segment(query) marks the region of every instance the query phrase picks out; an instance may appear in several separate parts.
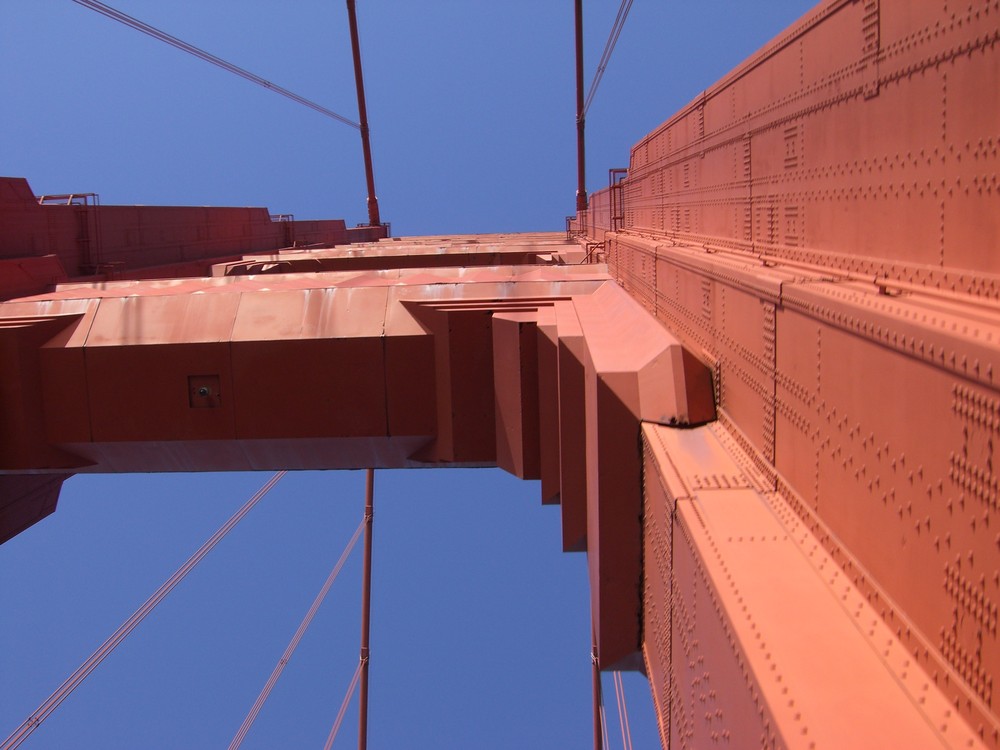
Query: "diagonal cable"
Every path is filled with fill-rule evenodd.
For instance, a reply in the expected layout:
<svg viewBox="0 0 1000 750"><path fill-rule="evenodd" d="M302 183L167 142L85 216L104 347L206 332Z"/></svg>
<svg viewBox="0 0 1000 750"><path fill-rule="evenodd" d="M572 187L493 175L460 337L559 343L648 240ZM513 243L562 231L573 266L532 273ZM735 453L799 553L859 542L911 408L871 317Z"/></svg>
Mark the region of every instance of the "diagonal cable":
<svg viewBox="0 0 1000 750"><path fill-rule="evenodd" d="M605 707L602 702L600 709L600 714L602 738L602 748L610 748L609 738L607 726L607 720Z"/></svg>
<svg viewBox="0 0 1000 750"><path fill-rule="evenodd" d="M615 20L587 95L584 106L584 116L587 113L601 81L632 5L633 0L622 0Z"/></svg>
<svg viewBox="0 0 1000 750"><path fill-rule="evenodd" d="M230 745L228 750L235 750L239 748L281 674L294 652L358 540L365 525L364 519L356 530L298 628L282 656L273 670L265 685Z"/></svg>
<svg viewBox="0 0 1000 750"><path fill-rule="evenodd" d="M249 500L211 537L124 623L34 712L0 746L0 750L13 750L21 745L24 741L61 703L132 631L208 553L270 490L287 472L279 471L272 476L253 497Z"/></svg>
<svg viewBox="0 0 1000 750"><path fill-rule="evenodd" d="M613 677L618 708L618 712L624 750L632 750L632 744L624 689L621 676L621 672L615 670Z"/></svg>
<svg viewBox="0 0 1000 750"><path fill-rule="evenodd" d="M363 662L359 662L341 705L333 725L324 746L324 750L331 750L334 741L338 733L347 709L361 675Z"/></svg>
<svg viewBox="0 0 1000 750"><path fill-rule="evenodd" d="M324 115L356 129L361 129L359 124L333 111L222 59L96 0L71 0L76 3L143 33L254 83L292 100Z"/></svg>

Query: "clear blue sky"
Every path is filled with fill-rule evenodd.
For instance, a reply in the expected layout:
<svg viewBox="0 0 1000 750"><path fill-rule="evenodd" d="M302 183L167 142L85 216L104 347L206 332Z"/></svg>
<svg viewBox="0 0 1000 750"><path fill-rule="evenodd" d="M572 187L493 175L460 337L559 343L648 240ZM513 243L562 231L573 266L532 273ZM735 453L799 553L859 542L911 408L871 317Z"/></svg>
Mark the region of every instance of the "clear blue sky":
<svg viewBox="0 0 1000 750"><path fill-rule="evenodd" d="M539 506L537 486L491 470L379 472L377 493L370 748L588 747L590 742L589 622L584 557L560 553L558 510ZM301 218L367 218L357 132L65 0L0 0L0 174L27 177L36 193L98 192L104 204L260 205ZM395 234L559 230L575 205L575 142L571 2L358 1L380 205ZM291 474L24 746L35 748L217 747L228 743L362 514L362 472ZM265 475L77 477L67 483L57 514L0 548L0 740L10 732L266 479ZM812 6L804 0L670 2L637 0L588 118L588 190L606 186L608 167L627 166L630 146ZM354 119L357 113L343 1L281 3L258 0L113 0L110 5ZM246 741L245 748L322 746L357 660L360 576L360 545ZM587 0L585 27L589 83L619 3ZM628 684L635 748L658 745L645 682L631 675ZM335 748L355 744L356 716L353 706Z"/></svg>

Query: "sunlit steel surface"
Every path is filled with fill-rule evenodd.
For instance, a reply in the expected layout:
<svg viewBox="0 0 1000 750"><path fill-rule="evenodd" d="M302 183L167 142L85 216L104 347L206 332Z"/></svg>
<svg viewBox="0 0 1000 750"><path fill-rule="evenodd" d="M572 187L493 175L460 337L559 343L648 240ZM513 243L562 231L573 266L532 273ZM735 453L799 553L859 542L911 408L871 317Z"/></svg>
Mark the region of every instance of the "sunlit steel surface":
<svg viewBox="0 0 1000 750"><path fill-rule="evenodd" d="M214 277L65 282L42 294L0 302L0 341L8 375L0 401L7 428L0 436L0 481L9 502L0 515L5 538L52 511L60 482L68 473L496 465L524 478L543 479L544 500L563 503L565 549L588 552L596 636L604 666L640 668L641 496L638 431L641 421L678 425L705 423L715 417L711 373L597 265L580 265L581 247L555 234L394 239L366 245L249 255L209 267Z"/></svg>
<svg viewBox="0 0 1000 750"><path fill-rule="evenodd" d="M319 243L327 247L386 237L386 226L347 228L343 220L295 221L286 216L275 222L266 208L146 206L121 206L101 205L93 199L82 203L74 200L39 203L26 179L0 178L0 300L46 290L51 284L89 277L95 281L120 278L210 276L209 264L255 252L264 252Z"/></svg>
<svg viewBox="0 0 1000 750"><path fill-rule="evenodd" d="M826 2L632 148L621 225L612 218L613 190L599 192L575 225L603 243L612 276L715 371L720 420L694 433L644 428L646 453L644 645L665 744L703 748L717 742L805 747L955 747L1000 744L994 681L1000 661L997 627L1000 569L997 529L1000 335L1000 194L997 183L1000 110L999 5L995 2L934 3L868 0Z"/></svg>

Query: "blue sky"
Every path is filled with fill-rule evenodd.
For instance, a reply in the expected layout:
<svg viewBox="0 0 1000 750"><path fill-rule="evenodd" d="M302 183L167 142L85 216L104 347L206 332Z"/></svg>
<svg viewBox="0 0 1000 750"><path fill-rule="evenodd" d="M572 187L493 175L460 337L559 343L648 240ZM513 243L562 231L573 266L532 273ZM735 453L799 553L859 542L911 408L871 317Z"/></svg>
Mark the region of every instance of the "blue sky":
<svg viewBox="0 0 1000 750"><path fill-rule="evenodd" d="M539 506L537 486L491 470L379 472L377 490L370 747L587 747L590 740L589 622L584 557L560 554L558 510ZM36 193L98 192L104 204L259 205L298 217L365 221L364 183L357 132L65 0L0 0L0 174L28 178ZM380 208L396 234L558 230L574 207L575 175L572 2L358 2ZM227 744L362 515L363 472L290 474L24 747L214 747ZM0 548L0 739L9 733L266 479L259 475L79 477L67 483L58 513ZM605 186L609 167L627 166L630 146L812 6L800 0L670 2L637 0L588 117L588 190ZM256 0L115 0L114 7L354 119L356 110L344 3L337 0L282 3ZM359 546L243 747L321 746L357 662L360 574ZM619 3L586 1L586 79L592 76ZM627 676L634 747L656 747L655 728L643 679ZM352 706L336 748L355 743L356 715Z"/></svg>

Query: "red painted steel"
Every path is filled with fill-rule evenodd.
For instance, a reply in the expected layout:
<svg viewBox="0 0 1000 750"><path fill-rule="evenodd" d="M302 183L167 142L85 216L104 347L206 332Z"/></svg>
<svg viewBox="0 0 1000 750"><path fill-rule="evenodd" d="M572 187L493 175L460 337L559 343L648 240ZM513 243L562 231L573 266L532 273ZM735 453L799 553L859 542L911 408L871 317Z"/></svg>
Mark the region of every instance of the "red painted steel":
<svg viewBox="0 0 1000 750"><path fill-rule="evenodd" d="M594 750L603 750L602 713L603 700L601 686L601 674L597 649L596 638L593 638L591 655L592 667L592 704L593 724Z"/></svg>
<svg viewBox="0 0 1000 750"><path fill-rule="evenodd" d="M8 536L51 511L60 480L70 472L169 469L500 464L522 476L541 476L543 500L561 502L564 550L587 550L597 648L603 668L644 668L649 676L665 747L1000 747L993 683L999 660L1000 554L996 541L1000 426L1000 288L996 113L1000 110L1000 2L971 0L959 6L889 0L828 0L634 147L626 179L594 195L568 228L588 235L577 245L552 235L415 239L348 249L280 252L231 237L208 278L65 283L38 296L0 303L0 357L11 376L0 391L0 472L50 472L0 477L21 499L0 509ZM0 211L34 261L5 282L13 294L60 278L47 255L75 276L82 257L80 207L37 206L24 185L0 181ZM303 374L296 389L280 388L289 369ZM139 367L151 373L141 384L126 376ZM206 263L202 255L156 261ZM22 239L59 235L56 245ZM577 264L607 258L609 268Z"/></svg>
<svg viewBox="0 0 1000 750"><path fill-rule="evenodd" d="M560 499L559 411L558 331L555 306L538 309L537 319L538 415L539 468L542 503L557 503Z"/></svg>
<svg viewBox="0 0 1000 750"><path fill-rule="evenodd" d="M539 381L538 357L538 311L526 312L499 312L494 314L492 320L493 350L493 370L495 394L497 466L523 479L540 479Z"/></svg>
<svg viewBox="0 0 1000 750"><path fill-rule="evenodd" d="M369 218L369 226L377 228L381 224L379 208L375 187L374 172L369 130L360 46L355 0L346 0L347 7L358 104L360 131L361 138L367 190L367 207Z"/></svg>
<svg viewBox="0 0 1000 750"><path fill-rule="evenodd" d="M559 399L560 496L562 515L563 551L586 551L587 466L586 415L576 406L584 401L586 384L584 335L576 312L571 304L558 302L554 305L557 319Z"/></svg>
<svg viewBox="0 0 1000 750"><path fill-rule="evenodd" d="M705 435L646 429L644 649L665 743L702 748L718 742L796 746L1000 747L1000 729L993 686L1000 660L995 613L1000 595L1000 552L996 543L1000 336L998 153L1000 4L978 0L960 6L892 0L828 0L635 146L624 190L624 221L616 228L611 189L591 196L590 210L574 223L604 245L612 274L630 294L714 369L720 420Z"/></svg>
<svg viewBox="0 0 1000 750"><path fill-rule="evenodd" d="M762 745L828 744L833 747L858 746L860 737L869 747L961 747L977 745L974 729L954 716L950 699L916 663L876 607L853 583L782 496L770 490L764 475L739 462L741 450L720 424L681 432L648 425L643 430L648 476L660 478L647 485L647 553L654 570L669 569L669 576L646 572L646 610L669 606L669 615L658 618L645 646L656 701L673 703L670 712L661 714L661 732L676 746L704 747L720 740L750 738Z"/></svg>
<svg viewBox="0 0 1000 750"><path fill-rule="evenodd" d="M575 53L576 103L577 174L576 212L587 211L588 201L586 186L585 151L584 56L583 45L583 0L574 0Z"/></svg>
<svg viewBox="0 0 1000 750"><path fill-rule="evenodd" d="M70 475L66 474L33 474L27 475L11 474L0 476L0 529L4 529L3 540L37 523L55 511L63 481Z"/></svg>
<svg viewBox="0 0 1000 750"><path fill-rule="evenodd" d="M406 242L374 245L350 245L323 250L290 248L271 253L247 254L236 260L212 265L211 272L214 276L253 275L305 272L334 271L388 270L400 268L463 268L489 266L538 264L553 265L552 251L562 249L558 245L536 241L526 243L507 240L492 243L487 238L470 240L461 244L451 241L443 243L417 243L408 238Z"/></svg>
<svg viewBox="0 0 1000 750"><path fill-rule="evenodd" d="M47 293L0 304L0 344L6 342L27 376L23 383L14 375L0 400L10 431L0 441L0 470L37 469L53 475L81 472L397 467L425 465L499 465L525 479L542 476L541 393L549 394L545 412L548 497L564 501L567 548L588 550L595 626L602 659L610 666L639 668L640 487L636 447L641 421L694 424L715 417L709 370L693 366L676 341L597 267L565 264L565 256L577 256L577 245L549 235L392 241L357 251L384 262L384 269L65 284ZM466 257L471 253L504 260L501 266L413 268L430 256ZM24 499L23 524L51 507ZM339 257L339 249L295 253L307 269L309 258ZM548 346L540 368L539 341Z"/></svg>
<svg viewBox="0 0 1000 750"><path fill-rule="evenodd" d="M0 296L10 298L45 290L51 283L90 277L94 280L153 277L208 276L208 266L230 256L273 251L298 244L344 245L353 242L375 240L386 235L385 227L346 228L343 220L307 221L274 221L266 208L185 207L40 204L25 179L0 177Z"/></svg>
<svg viewBox="0 0 1000 750"><path fill-rule="evenodd" d="M366 473L366 495L364 517L364 557L362 587L362 612L359 685L359 750L364 750L367 746L368 716L368 688L370 653L370 631L373 517L374 513L374 470L368 469Z"/></svg>

